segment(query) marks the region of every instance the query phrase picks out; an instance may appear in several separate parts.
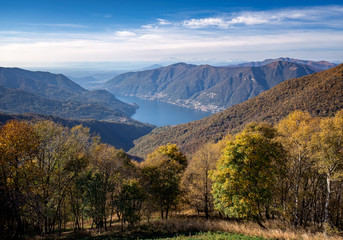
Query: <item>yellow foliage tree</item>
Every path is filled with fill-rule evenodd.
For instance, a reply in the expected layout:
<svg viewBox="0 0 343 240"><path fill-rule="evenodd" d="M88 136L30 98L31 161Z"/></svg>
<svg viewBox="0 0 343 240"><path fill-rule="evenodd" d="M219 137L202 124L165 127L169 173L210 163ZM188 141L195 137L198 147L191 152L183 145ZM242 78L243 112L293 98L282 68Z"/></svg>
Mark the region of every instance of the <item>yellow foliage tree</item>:
<svg viewBox="0 0 343 240"><path fill-rule="evenodd" d="M210 172L214 170L217 162L221 155L226 143L229 140L225 139L215 144L211 143L206 144L203 146L195 153L191 157L191 159L183 175L182 185L185 190L186 195L190 205L195 208L199 212L204 212L207 219L209 217L209 213L213 211L212 183L210 176L209 177Z"/></svg>
<svg viewBox="0 0 343 240"><path fill-rule="evenodd" d="M252 219L256 221L262 226L261 221L262 217L263 206L271 201L274 184L276 168L275 162L281 156L283 151L281 145L273 141L276 131L272 126L265 124L261 124L251 123L242 132L236 135L234 140L229 142L221 158L218 162L216 170L213 175L213 192L215 203L215 207L220 211L226 215L235 218Z"/></svg>
<svg viewBox="0 0 343 240"><path fill-rule="evenodd" d="M146 189L147 193L154 204L160 209L161 213L161 218L167 219L171 206L176 203L176 201L180 193L180 187L181 175L187 165L187 160L185 156L180 152L175 144L166 144L168 145L161 146L152 153L148 155L147 159L142 165L142 170L144 185Z"/></svg>
<svg viewBox="0 0 343 240"><path fill-rule="evenodd" d="M290 212L293 219L293 225L297 226L305 213L304 204L299 204L302 202L307 200L303 198L311 192L309 181L316 181L315 177L313 173L311 158L310 154L311 138L316 131L318 123L318 119L312 118L310 114L300 111L295 111L279 122L277 128L279 135L278 139L282 144L286 152L285 164L283 165L284 174L280 176L278 184L280 189L279 194L281 198L281 203L283 207L283 215L286 216ZM286 201L292 204L286 204ZM292 182L288 180L292 178Z"/></svg>
<svg viewBox="0 0 343 240"><path fill-rule="evenodd" d="M0 128L0 172L1 176L0 185L2 191L6 196L8 205L4 211L10 211L8 215L10 219L8 219L13 231L16 229L14 238L20 238L24 231L22 222L25 204L29 199L31 193L34 189L34 183L36 179L38 170L36 166L35 157L38 150L39 143L39 139L30 124L26 122L13 120L14 121L10 121Z"/></svg>
<svg viewBox="0 0 343 240"><path fill-rule="evenodd" d="M333 181L342 180L343 178L343 110L340 110L334 117L330 118L323 118L320 120L319 129L312 137L312 153L315 161L314 162L315 166L319 173L324 175L326 179L326 197L324 211L324 234L326 235L328 231L329 226L331 225L329 217L329 213L331 192L331 184Z"/></svg>

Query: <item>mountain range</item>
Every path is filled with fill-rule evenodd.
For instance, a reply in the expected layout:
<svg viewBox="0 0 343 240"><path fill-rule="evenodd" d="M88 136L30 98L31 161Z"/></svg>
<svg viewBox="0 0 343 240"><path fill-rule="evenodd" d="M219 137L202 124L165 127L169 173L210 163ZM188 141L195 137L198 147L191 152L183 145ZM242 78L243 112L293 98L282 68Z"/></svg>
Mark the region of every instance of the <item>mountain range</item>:
<svg viewBox="0 0 343 240"><path fill-rule="evenodd" d="M114 120L129 120L129 118L135 111L137 106L119 101L114 95L105 90L86 90L68 78L61 74L54 74L47 72L35 72L17 68L4 68L0 67L0 111L8 113L23 113L27 112L45 114L50 114L66 118L81 119Z"/></svg>
<svg viewBox="0 0 343 240"><path fill-rule="evenodd" d="M143 158L157 147L169 143L175 143L179 145L181 150L187 154L195 151L204 143L221 139L228 133L234 133L242 129L246 123L257 121L265 121L271 123L275 123L279 120L295 110L300 110L309 112L313 116L332 116L334 113L343 108L343 63L331 69L312 74L312 75L287 80L253 98L231 107L221 112L200 120L180 125L157 128L147 135L142 137L135 141L135 147L130 150L129 153Z"/></svg>
<svg viewBox="0 0 343 240"><path fill-rule="evenodd" d="M263 61L249 62L236 65L236 66L245 67L259 67L271 63L279 61L287 62L291 62L295 63L309 66L317 70L318 71L327 70L331 68L336 66L336 64L325 61L319 61L303 60L285 57L279 57L281 58L273 59L267 59Z"/></svg>
<svg viewBox="0 0 343 240"><path fill-rule="evenodd" d="M217 112L254 97L276 85L288 79L304 76L320 71L320 68L326 68L331 67L330 63L308 61L285 58L281 59L268 60L264 63L248 63L255 66L239 66L217 67L206 65L195 65L179 63L168 66L155 69L121 74L106 82L104 87L111 92L120 95L137 97L150 100L157 100L204 111ZM316 65L318 68L311 67Z"/></svg>

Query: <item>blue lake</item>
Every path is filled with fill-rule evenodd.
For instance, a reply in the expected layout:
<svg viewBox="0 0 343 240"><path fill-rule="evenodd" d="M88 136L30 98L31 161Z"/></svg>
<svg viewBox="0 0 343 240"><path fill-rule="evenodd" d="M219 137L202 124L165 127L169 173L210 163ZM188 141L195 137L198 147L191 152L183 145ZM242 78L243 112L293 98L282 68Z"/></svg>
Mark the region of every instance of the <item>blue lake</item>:
<svg viewBox="0 0 343 240"><path fill-rule="evenodd" d="M172 125L184 123L201 119L208 116L213 113L199 111L186 108L166 103L156 101L152 101L144 100L134 97L130 97L115 95L118 99L124 102L129 103L136 103L139 107L136 112L132 117L132 118L141 122L146 123L152 124L158 126Z"/></svg>

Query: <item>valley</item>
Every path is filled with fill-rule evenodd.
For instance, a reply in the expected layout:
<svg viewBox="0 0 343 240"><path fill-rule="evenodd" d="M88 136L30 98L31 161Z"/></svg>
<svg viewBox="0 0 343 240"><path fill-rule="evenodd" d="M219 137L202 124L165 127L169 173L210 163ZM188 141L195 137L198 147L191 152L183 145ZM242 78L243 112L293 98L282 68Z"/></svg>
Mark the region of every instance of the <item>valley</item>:
<svg viewBox="0 0 343 240"><path fill-rule="evenodd" d="M321 239L330 229L311 222L311 218L320 223L327 221L329 215L317 215L315 211L336 213L331 219L335 220L335 226L340 226L341 216L334 208L327 207L329 202L335 207L340 205L340 195L329 195L331 188L339 192L337 180L329 175L323 175L323 171L332 171L327 166L340 166L343 108L343 64L336 66L323 62L310 64L330 68L320 71L309 66L296 63L288 59L282 59L288 61L266 61L266 65L253 62L254 66L221 68L180 64L128 74L139 75L160 72L168 68L166 82L143 76L140 86L133 84L132 88L150 88L153 79L161 91L151 95L120 96L103 89L86 90L63 75L17 69L0 68L0 154L1 177L9 174L0 190L13 195L0 195L2 202L0 218L4 224L0 229L7 238L22 231L27 237L33 226L29 223L23 227L18 224L17 215L26 221L34 221L39 227L32 231L50 238L61 238L56 232L63 233L64 238L99 238L147 239L151 237L159 239L221 239L295 239L301 236L305 239ZM189 82L186 92L191 93L190 86L199 86L212 81L211 86L192 91L199 98L207 92L217 105L228 92L227 108L198 102L194 96L184 100L176 98L171 99L163 91L180 91L182 96L183 81ZM195 85L191 84L194 79L184 77L181 82L169 77L179 71L194 71L198 76ZM206 74L199 75L199 67L232 77L218 81ZM297 190L292 179L294 175L306 189ZM300 164L292 159L303 152L307 154ZM296 196L305 204L296 207L291 204ZM222 218L222 213L244 221L229 220ZM305 232L305 225L311 225L314 233ZM340 234L330 233L330 239L340 239ZM214 89L221 89L222 98L217 98ZM282 213L282 200L289 206ZM306 185L307 178L318 184ZM21 202L16 202L15 195L20 194ZM331 156L322 155L328 148ZM68 230L67 225L75 227L73 231ZM23 205L27 212L18 211ZM303 222L298 222L297 217L304 218ZM224 182L231 177L229 186ZM306 176L297 170L306 171ZM326 184L333 184L330 188L326 188ZM305 198L307 192L314 193ZM322 194L331 197L323 199ZM312 212L305 213L309 207Z"/></svg>
<svg viewBox="0 0 343 240"><path fill-rule="evenodd" d="M320 1L316 0L263 1L181 0L72 1L67 0L1 0L0 11L0 240L136 240L169 239L182 240L343 240L343 0Z"/></svg>

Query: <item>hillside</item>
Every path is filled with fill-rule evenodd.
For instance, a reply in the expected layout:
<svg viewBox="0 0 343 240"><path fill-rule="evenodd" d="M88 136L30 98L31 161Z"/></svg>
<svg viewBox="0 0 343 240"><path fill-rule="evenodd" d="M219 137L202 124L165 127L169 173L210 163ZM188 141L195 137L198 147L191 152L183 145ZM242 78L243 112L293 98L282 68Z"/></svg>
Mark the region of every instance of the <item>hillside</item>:
<svg viewBox="0 0 343 240"><path fill-rule="evenodd" d="M74 101L61 101L45 98L32 93L17 89L11 89L0 86L0 111L7 113L32 113L52 115L70 119L86 119L131 121L127 116L120 112L95 103L82 103Z"/></svg>
<svg viewBox="0 0 343 240"><path fill-rule="evenodd" d="M51 100L74 102L78 102L82 104L94 104L102 106L104 108L109 108L105 111L115 111L117 115L122 115L128 117L132 115L136 110L136 106L124 103L115 98L113 95L106 91L88 91L68 78L61 74L54 74L47 72L35 72L17 68L4 68L0 67L0 85L6 88L22 90ZM20 109L21 102L17 102L17 105ZM38 108L40 106L33 106ZM14 112L15 108L12 109Z"/></svg>
<svg viewBox="0 0 343 240"><path fill-rule="evenodd" d="M308 66L295 63L278 61L263 66L255 67L215 67L208 65L203 65L199 66L182 63L174 64L169 66L156 69L122 74L117 76L105 83L105 88L116 94L134 96L145 99L153 100L157 100L195 109L206 111L217 112L226 108L242 102L255 96L283 81L287 79L304 76L316 72L316 70Z"/></svg>
<svg viewBox="0 0 343 240"><path fill-rule="evenodd" d="M135 121L130 123L114 122L110 122L91 120L68 120L58 117L39 114L8 114L0 113L0 126L9 120L15 119L20 120L51 120L55 122L59 123L70 128L81 124L85 127L88 127L92 133L101 137L101 141L108 144L112 145L119 149L121 148L126 151L133 147L133 141L138 138L150 132L154 127L150 125L145 124Z"/></svg>
<svg viewBox="0 0 343 240"><path fill-rule="evenodd" d="M211 141L216 141L220 139L229 132L237 132L246 124L253 121L265 121L273 124L295 110L301 110L309 112L312 116L330 116L338 110L343 108L343 64L333 68L307 76L288 80L263 93L256 97L229 108L221 112L201 120L175 126L169 126L155 129L149 134L135 141L135 147L128 152L141 157L144 157L156 147L170 142L178 144L185 153L191 153L204 143Z"/></svg>
<svg viewBox="0 0 343 240"><path fill-rule="evenodd" d="M30 71L18 68L6 68L0 67L0 85L8 88L19 89L39 95L48 98L59 100L64 100L76 95L87 91L80 86L61 74L54 74L47 72L39 72Z"/></svg>

